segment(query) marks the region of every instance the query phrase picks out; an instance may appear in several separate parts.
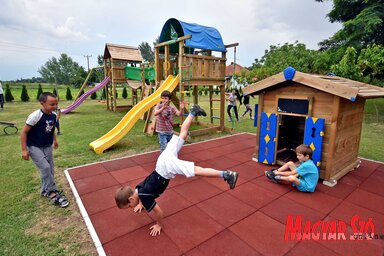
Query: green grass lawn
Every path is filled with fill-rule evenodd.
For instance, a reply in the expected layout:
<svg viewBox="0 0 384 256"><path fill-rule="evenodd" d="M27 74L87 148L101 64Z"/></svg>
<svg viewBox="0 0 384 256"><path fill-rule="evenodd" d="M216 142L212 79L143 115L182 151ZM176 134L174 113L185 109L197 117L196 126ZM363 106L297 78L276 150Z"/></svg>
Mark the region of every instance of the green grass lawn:
<svg viewBox="0 0 384 256"><path fill-rule="evenodd" d="M0 255L97 255L96 251L78 209L63 172L67 168L84 164L155 150L159 148L157 136L150 136L143 134L144 121L139 120L130 133L118 143L101 155L97 155L89 148L88 144L103 135L118 123L125 113L116 113L106 110L105 104L88 99L72 113L61 116L61 130L64 135L58 136L59 148L54 151L54 155L56 170L56 180L60 188L64 190L71 203L67 210L52 206L48 200L39 196L40 181L38 172L32 161L25 161L21 159L19 133L15 135L5 135L2 130L4 126L0 126L0 181ZM383 113L376 110L384 111L384 99L378 99L367 103L367 113L363 128L360 150L360 156L384 162L383 127L384 129ZM29 113L41 107L35 99L35 92L30 92L31 101L26 103L20 102L19 98L14 102L5 104L4 111L0 112L0 121L14 121L21 130ZM256 132L252 121L247 118L233 125L237 132ZM226 133L215 133L192 139L196 141L226 135ZM200 103L203 107L207 108L208 104L207 96L203 96ZM60 107L64 108L69 105L71 101L60 101ZM226 121L226 125L231 128L232 124ZM64 89L61 98L66 98ZM242 106L240 113L245 110Z"/></svg>

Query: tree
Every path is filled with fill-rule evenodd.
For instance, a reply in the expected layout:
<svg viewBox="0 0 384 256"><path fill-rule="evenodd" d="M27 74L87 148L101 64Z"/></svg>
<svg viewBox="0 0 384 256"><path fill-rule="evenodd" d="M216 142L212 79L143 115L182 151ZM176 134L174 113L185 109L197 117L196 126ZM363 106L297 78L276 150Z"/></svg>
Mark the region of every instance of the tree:
<svg viewBox="0 0 384 256"><path fill-rule="evenodd" d="M362 74L359 69L357 65L357 51L352 47L348 47L346 52L345 53L345 54L339 63L331 67L332 72L336 73L336 75L354 80L359 80L362 78Z"/></svg>
<svg viewBox="0 0 384 256"><path fill-rule="evenodd" d="M7 102L11 102L15 99L14 98L11 91L9 84L6 84L5 95L5 101Z"/></svg>
<svg viewBox="0 0 384 256"><path fill-rule="evenodd" d="M331 23L338 22L343 23L343 27L330 38L319 43L321 50L344 47L344 51L347 46L353 46L358 52L370 44L384 44L384 0L333 0L333 8L327 15ZM323 2L323 0L314 0L318 2Z"/></svg>
<svg viewBox="0 0 384 256"><path fill-rule="evenodd" d="M384 77L384 46L378 45L373 44L362 50L358 58L358 62L357 63L364 77L364 82L375 84L383 86L384 82L383 83Z"/></svg>
<svg viewBox="0 0 384 256"><path fill-rule="evenodd" d="M28 102L29 100L29 96L25 85L22 85L22 88L21 97L20 97L23 102Z"/></svg>
<svg viewBox="0 0 384 256"><path fill-rule="evenodd" d="M37 93L36 100L39 100L40 96L43 92L41 84L38 84L38 89Z"/></svg>
<svg viewBox="0 0 384 256"><path fill-rule="evenodd" d="M102 55L98 55L97 60L98 60L98 64L99 66L103 66L104 64L104 56Z"/></svg>
<svg viewBox="0 0 384 256"><path fill-rule="evenodd" d="M314 54L313 73L322 74L326 74L330 72L331 70L331 66L336 64L340 62L341 59L344 55L345 51L342 47L338 49L331 49L324 51L316 51Z"/></svg>
<svg viewBox="0 0 384 256"><path fill-rule="evenodd" d="M53 94L56 96L58 96L58 92L57 92L56 88L53 88Z"/></svg>
<svg viewBox="0 0 384 256"><path fill-rule="evenodd" d="M87 75L87 73L84 69L83 67L79 66L76 70L75 76L71 79L69 84L75 85L73 87L80 88L84 81Z"/></svg>
<svg viewBox="0 0 384 256"><path fill-rule="evenodd" d="M282 71L289 66L291 66L300 71L309 73L313 72L314 59L317 51L306 49L305 44L297 42L293 44L286 43L282 46L278 45L277 46L271 45L269 49L270 50L266 50L264 56L260 60L256 59L252 66L252 68L249 79L256 77L259 79L263 79L267 77L278 73Z"/></svg>
<svg viewBox="0 0 384 256"><path fill-rule="evenodd" d="M147 62L152 63L154 62L154 53L150 45L146 42L142 42L138 47L144 60Z"/></svg>
<svg viewBox="0 0 384 256"><path fill-rule="evenodd" d="M49 82L57 84L70 84L80 86L84 80L87 74L83 67L79 66L79 64L75 62L66 54L62 53L58 59L53 57L47 61L44 65L39 68L38 72L42 75L43 79Z"/></svg>
<svg viewBox="0 0 384 256"><path fill-rule="evenodd" d="M73 98L73 97L71 93L70 87L67 87L66 94L66 100L72 100Z"/></svg>

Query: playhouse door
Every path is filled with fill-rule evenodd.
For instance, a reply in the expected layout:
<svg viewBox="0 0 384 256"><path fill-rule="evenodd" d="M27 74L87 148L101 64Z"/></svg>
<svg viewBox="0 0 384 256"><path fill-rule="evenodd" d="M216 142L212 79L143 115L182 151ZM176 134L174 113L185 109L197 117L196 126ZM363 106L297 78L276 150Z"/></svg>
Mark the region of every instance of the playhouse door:
<svg viewBox="0 0 384 256"><path fill-rule="evenodd" d="M275 162L276 139L277 129L277 115L273 113L268 113L262 112L260 119L260 127L259 146L258 161L265 164L274 164Z"/></svg>
<svg viewBox="0 0 384 256"><path fill-rule="evenodd" d="M320 118L308 117L307 116L306 121L304 135L304 144L309 145L312 149L313 150L312 159L316 166L317 166L318 170L320 170L321 158L322 148L322 144L324 133L324 126L325 120Z"/></svg>

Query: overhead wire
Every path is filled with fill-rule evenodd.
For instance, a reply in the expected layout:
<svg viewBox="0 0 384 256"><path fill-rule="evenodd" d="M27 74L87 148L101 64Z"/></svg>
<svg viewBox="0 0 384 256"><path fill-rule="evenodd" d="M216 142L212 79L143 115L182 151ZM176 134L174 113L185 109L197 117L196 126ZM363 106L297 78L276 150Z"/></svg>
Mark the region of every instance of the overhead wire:
<svg viewBox="0 0 384 256"><path fill-rule="evenodd" d="M67 53L66 51L62 51L40 47L33 46L10 42L8 41L4 41L0 40L0 51L7 52L21 52L21 53L25 52L29 52L33 51L41 53L55 53L57 54L66 53L73 56L73 55L78 56L83 56L83 54L73 53Z"/></svg>

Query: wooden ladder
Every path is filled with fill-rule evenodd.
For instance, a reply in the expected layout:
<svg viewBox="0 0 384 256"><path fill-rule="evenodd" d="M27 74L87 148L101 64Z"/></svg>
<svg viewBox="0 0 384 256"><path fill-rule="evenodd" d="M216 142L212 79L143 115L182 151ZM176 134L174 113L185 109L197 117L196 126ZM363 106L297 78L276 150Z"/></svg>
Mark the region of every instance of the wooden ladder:
<svg viewBox="0 0 384 256"><path fill-rule="evenodd" d="M215 116L213 112L216 110L221 110L220 107L216 107L214 106L214 102L219 102L222 100L219 98L213 98L213 87L210 86L209 89L209 93L210 111L210 120L212 124L213 122L213 120L216 119L220 119L220 114L219 112L219 116Z"/></svg>

